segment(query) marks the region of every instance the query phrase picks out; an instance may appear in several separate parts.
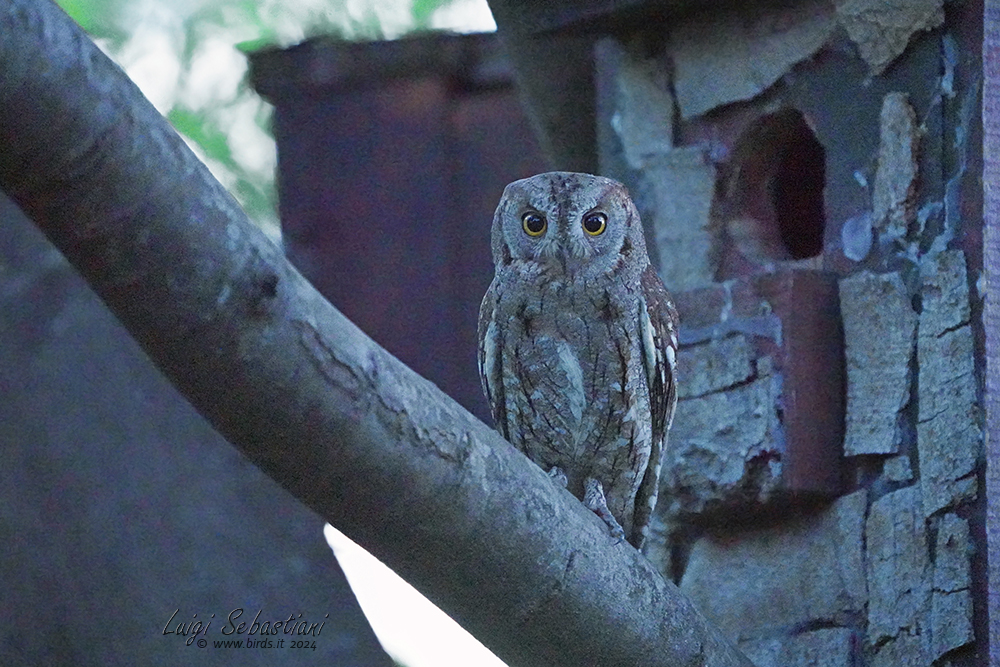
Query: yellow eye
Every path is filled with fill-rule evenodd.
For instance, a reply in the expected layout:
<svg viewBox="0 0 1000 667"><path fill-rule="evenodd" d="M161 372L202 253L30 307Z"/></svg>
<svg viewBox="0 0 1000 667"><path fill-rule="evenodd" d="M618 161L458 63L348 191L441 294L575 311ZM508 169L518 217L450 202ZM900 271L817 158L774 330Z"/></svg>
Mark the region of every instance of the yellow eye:
<svg viewBox="0 0 1000 667"><path fill-rule="evenodd" d="M582 222L582 226L587 234L593 236L597 236L601 234L605 231L607 222L607 215L601 212L591 212L584 215Z"/></svg>
<svg viewBox="0 0 1000 667"><path fill-rule="evenodd" d="M545 217L538 213L530 211L522 215L522 227L525 233L532 237L537 237L542 235L546 231L547 225Z"/></svg>

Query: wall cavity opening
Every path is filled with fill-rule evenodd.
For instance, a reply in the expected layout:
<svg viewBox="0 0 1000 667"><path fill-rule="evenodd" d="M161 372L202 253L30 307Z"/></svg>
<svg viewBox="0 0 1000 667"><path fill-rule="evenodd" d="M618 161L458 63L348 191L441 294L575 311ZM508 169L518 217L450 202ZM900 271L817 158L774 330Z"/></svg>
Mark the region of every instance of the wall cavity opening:
<svg viewBox="0 0 1000 667"><path fill-rule="evenodd" d="M817 256L822 252L825 223L823 196L825 183L825 151L801 113L797 109L786 108L762 117L750 125L740 136L734 145L728 168L720 171L720 180L713 212L715 223L723 232L722 246L757 265L765 265L779 261L804 259ZM733 253L723 251L719 258L720 279L741 272L734 267L727 268Z"/></svg>

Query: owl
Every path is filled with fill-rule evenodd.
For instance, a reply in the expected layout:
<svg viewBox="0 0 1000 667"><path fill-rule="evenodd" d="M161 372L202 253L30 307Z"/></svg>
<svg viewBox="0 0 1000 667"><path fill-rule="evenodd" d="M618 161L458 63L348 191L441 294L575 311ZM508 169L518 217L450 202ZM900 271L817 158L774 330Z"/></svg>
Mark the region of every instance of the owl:
<svg viewBox="0 0 1000 667"><path fill-rule="evenodd" d="M677 344L677 315L670 296L648 259L640 217L624 186L611 179L580 173L550 172L508 184L494 215L491 237L495 276L482 302L478 327L480 376L497 430L604 520L614 538L642 547L657 497L662 455L676 404L675 363Z"/></svg>

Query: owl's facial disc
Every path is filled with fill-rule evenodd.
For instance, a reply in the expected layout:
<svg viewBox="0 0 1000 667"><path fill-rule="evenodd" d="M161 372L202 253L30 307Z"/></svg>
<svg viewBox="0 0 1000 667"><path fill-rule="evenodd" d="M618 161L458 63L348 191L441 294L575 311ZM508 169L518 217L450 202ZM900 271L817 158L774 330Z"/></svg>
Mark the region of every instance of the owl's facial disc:
<svg viewBox="0 0 1000 667"><path fill-rule="evenodd" d="M571 276L594 273L599 268L593 265L602 254L615 250L611 247L616 242L611 233L615 211L613 206L597 201L588 203L597 205L588 209L576 206L550 207L544 209L542 205L534 206L529 203L519 215L520 228L510 227L516 239L508 239L517 250L514 255L538 264L547 272Z"/></svg>
<svg viewBox="0 0 1000 667"><path fill-rule="evenodd" d="M615 181L597 176L559 172L551 172L514 182L507 186L494 218L494 258L498 267L517 262L539 269L550 275L562 275L575 279L589 279L617 269L634 248L642 245L641 228L637 239L634 224L638 218L623 186Z"/></svg>

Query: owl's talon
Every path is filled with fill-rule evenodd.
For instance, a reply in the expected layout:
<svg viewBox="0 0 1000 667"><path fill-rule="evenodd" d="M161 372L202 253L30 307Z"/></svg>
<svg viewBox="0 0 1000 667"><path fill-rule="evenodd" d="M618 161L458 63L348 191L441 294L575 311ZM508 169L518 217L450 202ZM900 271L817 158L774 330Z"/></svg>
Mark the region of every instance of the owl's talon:
<svg viewBox="0 0 1000 667"><path fill-rule="evenodd" d="M568 488L568 478L559 466L553 466L547 473L550 478L556 483L563 488Z"/></svg>
<svg viewBox="0 0 1000 667"><path fill-rule="evenodd" d="M598 479L588 478L585 483L584 505L596 514L605 522L609 529L611 537L615 539L614 545L619 544L625 540L625 531L612 514L608 507L602 484Z"/></svg>

